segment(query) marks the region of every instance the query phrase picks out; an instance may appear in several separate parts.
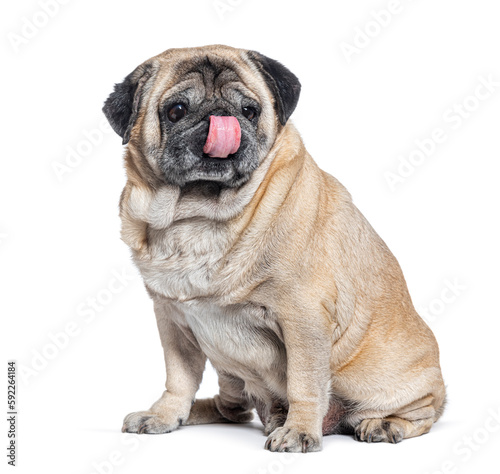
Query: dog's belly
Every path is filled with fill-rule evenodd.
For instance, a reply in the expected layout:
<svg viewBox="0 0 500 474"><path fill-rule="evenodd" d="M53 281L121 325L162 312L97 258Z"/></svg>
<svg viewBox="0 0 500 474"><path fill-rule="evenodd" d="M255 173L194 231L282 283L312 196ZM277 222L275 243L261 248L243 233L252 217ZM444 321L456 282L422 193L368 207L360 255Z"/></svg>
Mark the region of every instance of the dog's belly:
<svg viewBox="0 0 500 474"><path fill-rule="evenodd" d="M203 351L207 356L216 370L241 378L245 384L245 391L248 395L265 400L269 398L271 393L286 396L286 355L283 343L279 335L279 329L275 321L266 319L265 311L260 307L252 305L235 305L222 307L197 300L177 304L184 315L185 321L193 333Z"/></svg>

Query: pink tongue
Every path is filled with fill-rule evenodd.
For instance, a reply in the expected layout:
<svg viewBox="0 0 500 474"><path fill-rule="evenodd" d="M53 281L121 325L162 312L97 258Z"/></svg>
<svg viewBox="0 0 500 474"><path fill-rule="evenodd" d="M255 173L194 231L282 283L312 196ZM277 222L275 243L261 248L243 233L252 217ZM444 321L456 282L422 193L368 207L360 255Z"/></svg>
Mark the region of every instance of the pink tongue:
<svg viewBox="0 0 500 474"><path fill-rule="evenodd" d="M239 148L241 140L241 130L240 125L236 117L230 116L210 116L210 126L207 140L204 146L203 151L211 157L222 158L226 158L231 154L235 153Z"/></svg>

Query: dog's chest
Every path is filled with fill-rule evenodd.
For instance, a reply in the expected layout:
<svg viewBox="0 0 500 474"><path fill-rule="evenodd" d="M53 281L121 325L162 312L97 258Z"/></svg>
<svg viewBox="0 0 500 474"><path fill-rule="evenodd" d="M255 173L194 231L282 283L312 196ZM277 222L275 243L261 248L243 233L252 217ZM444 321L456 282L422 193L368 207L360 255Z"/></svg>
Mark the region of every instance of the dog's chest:
<svg viewBox="0 0 500 474"><path fill-rule="evenodd" d="M285 364L284 358L285 354L279 328L275 320L267 314L264 308L249 304L242 304L220 307L215 304L202 301L191 301L183 303L175 303L184 318L184 322L191 330L203 351L207 355L214 367L237 375L246 380L258 373L262 375L276 367L277 363Z"/></svg>
<svg viewBox="0 0 500 474"><path fill-rule="evenodd" d="M196 297L210 296L217 291L218 283L215 276L220 266L229 242L228 232L223 224L205 221L187 221L174 224L165 230L150 230L148 238L149 246L149 254L147 259L136 259L136 263L139 268L147 286L165 297L182 301Z"/></svg>

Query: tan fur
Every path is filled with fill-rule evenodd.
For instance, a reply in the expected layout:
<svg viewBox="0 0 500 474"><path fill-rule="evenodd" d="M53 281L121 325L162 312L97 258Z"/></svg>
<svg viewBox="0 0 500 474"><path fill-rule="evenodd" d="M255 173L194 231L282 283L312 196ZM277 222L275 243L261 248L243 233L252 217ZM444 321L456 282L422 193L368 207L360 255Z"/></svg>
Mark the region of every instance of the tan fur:
<svg viewBox="0 0 500 474"><path fill-rule="evenodd" d="M147 92L125 156L128 180L121 199L122 238L130 247L154 303L161 338L165 351L167 378L165 394L146 412L133 413L125 419L124 430L135 432L168 432L183 424L250 420L253 405L262 413L269 438L265 446L272 450L312 451L321 449L322 427L326 415L336 417L361 440L395 442L427 432L440 413L445 395L437 345L432 333L414 309L400 267L388 248L353 204L350 195L336 179L319 169L305 149L298 132L290 122L281 128L274 113L271 94L254 66L246 59L244 51L221 46L168 51L151 60L155 66L155 81ZM174 66L206 55L231 63L242 79L240 83L264 105L260 126L270 138L269 149L249 181L238 189L225 189L217 196L193 190L186 194L161 180L147 151L159 146L156 104L165 92L175 88L182 75ZM216 399L194 401L207 356L219 374L221 390ZM215 87L202 89L207 94L217 94Z"/></svg>

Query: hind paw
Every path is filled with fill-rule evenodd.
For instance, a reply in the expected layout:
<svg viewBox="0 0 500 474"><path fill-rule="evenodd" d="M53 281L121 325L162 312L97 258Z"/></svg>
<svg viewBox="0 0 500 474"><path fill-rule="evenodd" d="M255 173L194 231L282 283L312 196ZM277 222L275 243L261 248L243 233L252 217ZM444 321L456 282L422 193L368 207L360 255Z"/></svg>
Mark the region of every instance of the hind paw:
<svg viewBox="0 0 500 474"><path fill-rule="evenodd" d="M379 419L366 419L361 421L355 429L354 438L359 441L371 443L372 442L379 442L398 443L404 439L404 427L397 422L381 418Z"/></svg>

